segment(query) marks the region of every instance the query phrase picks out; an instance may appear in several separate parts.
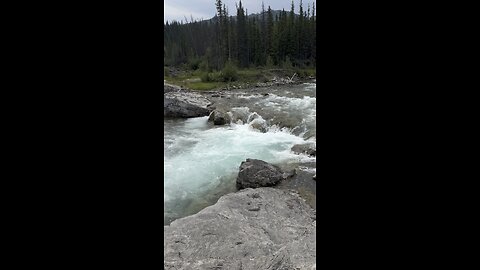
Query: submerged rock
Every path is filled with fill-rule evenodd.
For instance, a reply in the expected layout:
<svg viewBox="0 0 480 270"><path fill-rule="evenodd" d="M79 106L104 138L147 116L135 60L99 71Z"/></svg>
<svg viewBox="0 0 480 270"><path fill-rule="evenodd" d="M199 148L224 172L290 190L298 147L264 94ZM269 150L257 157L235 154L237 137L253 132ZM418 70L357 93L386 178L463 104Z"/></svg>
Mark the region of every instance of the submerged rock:
<svg viewBox="0 0 480 270"><path fill-rule="evenodd" d="M250 188L267 187L273 186L277 184L284 179L282 171L277 167L271 164L261 160L253 159L245 159L247 160L241 163L239 173L237 177L236 183L238 189Z"/></svg>
<svg viewBox="0 0 480 270"><path fill-rule="evenodd" d="M222 196L215 205L206 208L194 215L174 221L168 226L164 226L164 269L241 269L245 270L256 269L315 269L316 253L316 215L314 210L309 206L296 194L289 191L270 188L260 188L256 189L245 189L238 192Z"/></svg>

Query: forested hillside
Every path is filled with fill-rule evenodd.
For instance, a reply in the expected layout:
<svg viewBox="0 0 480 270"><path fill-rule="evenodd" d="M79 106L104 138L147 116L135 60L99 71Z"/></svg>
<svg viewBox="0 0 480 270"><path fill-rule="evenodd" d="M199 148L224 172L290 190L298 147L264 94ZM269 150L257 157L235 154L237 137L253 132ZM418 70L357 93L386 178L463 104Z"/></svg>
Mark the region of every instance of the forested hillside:
<svg viewBox="0 0 480 270"><path fill-rule="evenodd" d="M164 24L164 58L166 66L179 66L186 64L192 69L199 69L207 71L220 70L229 62L240 68L284 66L290 66L302 68L316 66L316 25L315 6L314 2L304 7L301 1L296 8L292 2L290 11L272 11L270 6L266 7L262 4L262 12L253 16L248 14L240 2L232 13L220 0L212 1L212 5L215 4L217 13L213 19L201 21L191 21L187 23L177 22L168 22Z"/></svg>

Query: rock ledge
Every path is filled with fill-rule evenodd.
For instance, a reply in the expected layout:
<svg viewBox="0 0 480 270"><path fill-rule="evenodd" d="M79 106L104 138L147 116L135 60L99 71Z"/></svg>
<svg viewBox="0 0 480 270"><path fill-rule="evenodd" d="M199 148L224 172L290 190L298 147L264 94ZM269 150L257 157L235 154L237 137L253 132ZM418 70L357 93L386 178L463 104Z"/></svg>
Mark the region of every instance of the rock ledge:
<svg viewBox="0 0 480 270"><path fill-rule="evenodd" d="M309 206L297 194L290 191L271 188L262 188L252 189L248 188L235 193L225 195L214 205L206 208L194 215L176 220L170 226L164 226L164 269L273 269L315 269L316 243L316 215L314 210Z"/></svg>

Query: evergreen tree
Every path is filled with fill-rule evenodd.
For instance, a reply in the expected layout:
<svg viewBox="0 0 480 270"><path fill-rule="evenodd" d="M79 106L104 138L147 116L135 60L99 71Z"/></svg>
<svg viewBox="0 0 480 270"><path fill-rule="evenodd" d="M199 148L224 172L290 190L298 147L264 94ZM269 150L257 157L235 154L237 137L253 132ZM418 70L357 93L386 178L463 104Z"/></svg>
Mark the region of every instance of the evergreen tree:
<svg viewBox="0 0 480 270"><path fill-rule="evenodd" d="M269 55L272 59L274 53L273 44L273 17L271 9L269 5L267 13L267 18L266 33L264 37L265 37L266 41L266 52L267 58Z"/></svg>
<svg viewBox="0 0 480 270"><path fill-rule="evenodd" d="M248 65L248 54L247 31L247 25L246 21L245 12L242 6L242 2L240 0L239 5L237 11L237 39L238 55L238 59L240 67L247 67Z"/></svg>
<svg viewBox="0 0 480 270"><path fill-rule="evenodd" d="M212 20L198 21L191 17L181 21L167 21L164 25L164 64L178 66L186 64L191 68L195 69L199 67L203 70L222 70L229 60L231 64L244 68L250 65L271 67L277 65L286 67L307 65L316 66L316 25L315 2L309 4L305 11L301 0L298 9L298 14L295 14L295 8L293 1L289 13L284 10L274 12L269 5L266 11L265 6L262 2L261 14L250 17L241 0L236 8L236 16L230 16L225 4L220 0L215 0L216 15Z"/></svg>

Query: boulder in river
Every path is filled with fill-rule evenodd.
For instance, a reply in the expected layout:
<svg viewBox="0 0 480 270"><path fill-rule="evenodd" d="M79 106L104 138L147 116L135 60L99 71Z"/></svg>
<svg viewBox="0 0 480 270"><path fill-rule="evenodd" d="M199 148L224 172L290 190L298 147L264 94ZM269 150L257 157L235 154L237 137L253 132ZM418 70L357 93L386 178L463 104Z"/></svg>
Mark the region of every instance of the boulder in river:
<svg viewBox="0 0 480 270"><path fill-rule="evenodd" d="M206 108L202 107L177 99L164 97L164 117L175 118L187 118L207 116L210 114L210 110Z"/></svg>
<svg viewBox="0 0 480 270"><path fill-rule="evenodd" d="M296 194L290 191L271 188L259 188L257 189L246 189L222 196L215 205L206 208L194 215L176 220L168 226L164 226L164 269L241 269L245 270L258 269L316 269L316 213L305 201Z"/></svg>
<svg viewBox="0 0 480 270"><path fill-rule="evenodd" d="M266 133L268 129L268 127L265 120L261 119L256 119L249 123L251 128L259 131L263 133Z"/></svg>
<svg viewBox="0 0 480 270"><path fill-rule="evenodd" d="M316 145L313 143L307 143L305 144L300 144L294 145L291 149L291 151L297 154L306 154L309 156L316 156Z"/></svg>
<svg viewBox="0 0 480 270"><path fill-rule="evenodd" d="M213 110L209 117L208 121L212 121L214 124L215 125L221 125L230 124L231 118L228 113L218 110Z"/></svg>
<svg viewBox="0 0 480 270"><path fill-rule="evenodd" d="M273 186L277 184L284 179L282 171L278 167L264 161L255 159L246 159L246 161L242 162L239 169L239 173L237 177L236 184L238 189L251 188L266 187Z"/></svg>
<svg viewBox="0 0 480 270"><path fill-rule="evenodd" d="M164 83L164 117L171 118L187 118L207 116L210 114L211 109L206 107L212 103L203 96L197 93L191 91L187 91L180 89L180 87Z"/></svg>

